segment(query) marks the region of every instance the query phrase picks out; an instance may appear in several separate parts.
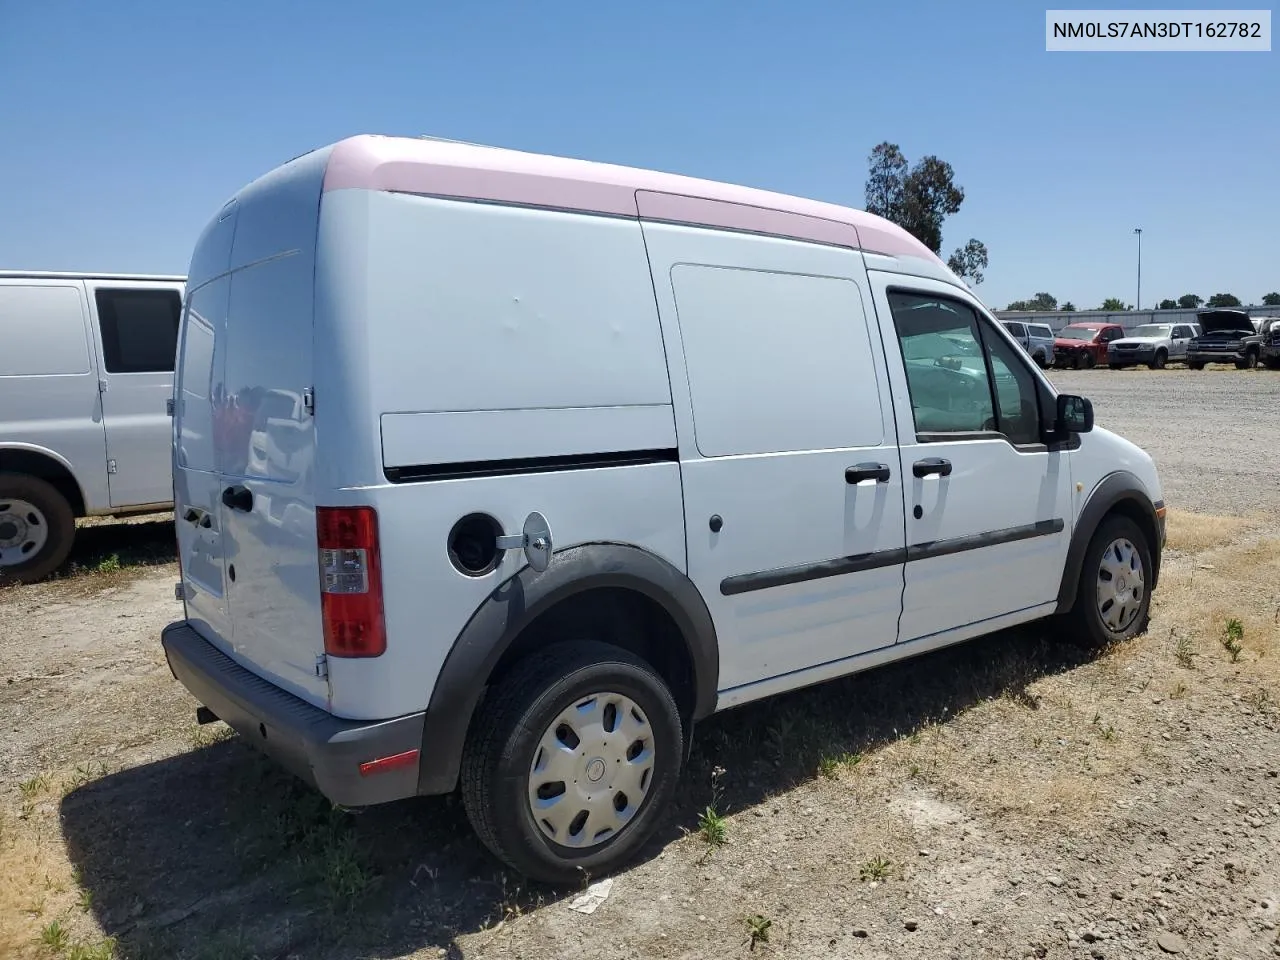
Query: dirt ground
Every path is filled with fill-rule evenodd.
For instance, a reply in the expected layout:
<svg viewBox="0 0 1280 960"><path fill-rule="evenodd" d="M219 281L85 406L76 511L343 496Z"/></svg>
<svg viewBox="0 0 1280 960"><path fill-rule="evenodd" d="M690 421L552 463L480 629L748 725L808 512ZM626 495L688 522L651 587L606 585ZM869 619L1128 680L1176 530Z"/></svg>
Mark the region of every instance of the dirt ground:
<svg viewBox="0 0 1280 960"><path fill-rule="evenodd" d="M164 518L86 528L71 573L47 584L0 590L0 958L455 958L983 957L1280 957L1280 529L1271 518L1280 506L1280 430L1269 413L1280 375L1232 372L1206 376L1171 370L1156 374L1097 371L1054 375L1068 389L1094 397L1100 425L1115 426L1157 456L1171 509L1169 546L1148 634L1094 657L1030 627L719 715L700 726L677 808L640 863L614 877L608 899L590 916L569 908L581 891L528 887L503 872L473 838L455 798L421 799L353 814L336 811L216 726L196 727L193 701L169 674L157 641L161 626L177 616L172 526Z"/></svg>

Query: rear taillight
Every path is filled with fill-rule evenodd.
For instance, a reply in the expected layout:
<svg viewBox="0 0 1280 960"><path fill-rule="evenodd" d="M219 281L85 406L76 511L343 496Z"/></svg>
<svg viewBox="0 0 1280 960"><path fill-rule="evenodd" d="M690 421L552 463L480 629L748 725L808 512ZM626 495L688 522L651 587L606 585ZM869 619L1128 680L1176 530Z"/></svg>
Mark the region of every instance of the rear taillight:
<svg viewBox="0 0 1280 960"><path fill-rule="evenodd" d="M385 652L386 642L380 569L376 510L370 507L318 507L316 511L324 642L325 653L335 657L376 657Z"/></svg>

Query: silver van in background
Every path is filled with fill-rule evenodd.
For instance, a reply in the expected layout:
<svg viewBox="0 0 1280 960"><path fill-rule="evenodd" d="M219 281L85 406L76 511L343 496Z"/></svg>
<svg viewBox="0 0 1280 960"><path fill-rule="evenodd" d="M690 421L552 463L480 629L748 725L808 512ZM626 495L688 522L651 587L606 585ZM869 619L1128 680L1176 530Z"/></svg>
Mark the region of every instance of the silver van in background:
<svg viewBox="0 0 1280 960"><path fill-rule="evenodd" d="M41 579L61 566L71 549L77 517L134 513L168 508L172 502L172 432L166 404L171 400L178 325L185 284L184 277L0 271L0 583Z"/></svg>
<svg viewBox="0 0 1280 960"><path fill-rule="evenodd" d="M1002 321L1003 325L1032 358L1042 369L1051 366L1054 360L1054 333L1047 324L1039 324L1020 321Z"/></svg>

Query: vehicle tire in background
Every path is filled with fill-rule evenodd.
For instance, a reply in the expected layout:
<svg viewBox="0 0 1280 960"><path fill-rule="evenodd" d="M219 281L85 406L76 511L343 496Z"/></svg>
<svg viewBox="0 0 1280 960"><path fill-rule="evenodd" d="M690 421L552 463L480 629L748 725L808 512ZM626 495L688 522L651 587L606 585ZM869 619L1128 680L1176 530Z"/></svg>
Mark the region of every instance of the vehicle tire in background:
<svg viewBox="0 0 1280 960"><path fill-rule="evenodd" d="M1124 368L1124 365L1115 363L1108 364L1110 370L1119 370Z"/></svg>
<svg viewBox="0 0 1280 960"><path fill-rule="evenodd" d="M557 643L521 661L487 693L467 742L461 771L462 799L469 818L480 840L502 861L526 876L549 883L580 882L586 875L595 878L624 864L657 828L680 775L685 737L677 706L666 684L646 662L620 648L594 641Z"/></svg>
<svg viewBox="0 0 1280 960"><path fill-rule="evenodd" d="M1150 613L1150 595L1149 584L1153 568L1151 548L1143 531L1131 518L1113 514L1105 519L1096 530L1085 554L1073 607L1061 624L1068 640L1091 649L1100 649L1112 643L1129 640L1147 630Z"/></svg>
<svg viewBox="0 0 1280 960"><path fill-rule="evenodd" d="M0 584L13 582L30 583L43 579L59 567L66 559L71 549L75 532L74 514L66 498L45 480L23 474L0 472Z"/></svg>
<svg viewBox="0 0 1280 960"><path fill-rule="evenodd" d="M1167 362L1167 352L1163 350L1158 350L1155 354L1149 365L1151 369L1164 369Z"/></svg>
<svg viewBox="0 0 1280 960"><path fill-rule="evenodd" d="M1270 370L1280 370L1280 358L1270 358L1265 361L1266 368Z"/></svg>
<svg viewBox="0 0 1280 960"><path fill-rule="evenodd" d="M1078 362L1083 369L1092 369L1096 363L1096 359L1092 353L1085 352L1080 358Z"/></svg>
<svg viewBox="0 0 1280 960"><path fill-rule="evenodd" d="M1237 369L1255 369L1258 363L1258 352L1251 350L1247 351L1243 360L1236 361L1235 365Z"/></svg>
<svg viewBox="0 0 1280 960"><path fill-rule="evenodd" d="M1188 361L1187 365L1188 369L1198 371L1204 369L1205 364L1202 362Z"/></svg>

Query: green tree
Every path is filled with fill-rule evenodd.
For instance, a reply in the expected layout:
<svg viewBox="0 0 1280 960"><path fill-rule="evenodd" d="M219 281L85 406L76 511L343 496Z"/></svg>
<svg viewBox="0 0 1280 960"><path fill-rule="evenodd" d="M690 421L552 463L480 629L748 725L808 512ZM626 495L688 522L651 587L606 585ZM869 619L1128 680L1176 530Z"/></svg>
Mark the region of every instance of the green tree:
<svg viewBox="0 0 1280 960"><path fill-rule="evenodd" d="M975 239L970 239L963 248L957 248L948 260L948 267L959 277L963 279L971 279L975 285L981 284L984 278L984 271L988 265L988 251L984 244Z"/></svg>
<svg viewBox="0 0 1280 960"><path fill-rule="evenodd" d="M1237 307L1241 306L1241 301L1235 296L1228 293L1216 293L1209 298L1207 305L1214 308Z"/></svg>
<svg viewBox="0 0 1280 960"><path fill-rule="evenodd" d="M874 148L869 157L869 174L865 186L866 210L898 224L937 254L941 249L943 221L958 211L964 198L963 190L954 184L954 171L950 164L932 155L922 158L911 168L897 144L883 142Z"/></svg>
<svg viewBox="0 0 1280 960"><path fill-rule="evenodd" d="M1106 298L1099 309L1105 311L1116 312L1129 310L1131 308L1126 306L1123 301L1116 298Z"/></svg>
<svg viewBox="0 0 1280 960"><path fill-rule="evenodd" d="M1159 303L1157 309L1162 310L1170 310L1179 308L1179 304L1177 301L1170 299L1162 299Z"/></svg>
<svg viewBox="0 0 1280 960"><path fill-rule="evenodd" d="M1041 312L1054 311L1058 309L1058 302L1050 293L1042 292L1036 294L1034 298L1027 300L1014 301L1005 309L1016 311L1034 311Z"/></svg>
<svg viewBox="0 0 1280 960"><path fill-rule="evenodd" d="M1280 306L1280 292L1273 292L1262 295L1262 304L1268 306Z"/></svg>
<svg viewBox="0 0 1280 960"><path fill-rule="evenodd" d="M1194 294L1187 294L1178 298L1178 306L1184 309L1193 309L1200 306L1204 303L1204 299Z"/></svg>
<svg viewBox="0 0 1280 960"><path fill-rule="evenodd" d="M1075 312L1077 309L1073 302L1067 301L1060 304L1059 310L1065 312Z"/></svg>

